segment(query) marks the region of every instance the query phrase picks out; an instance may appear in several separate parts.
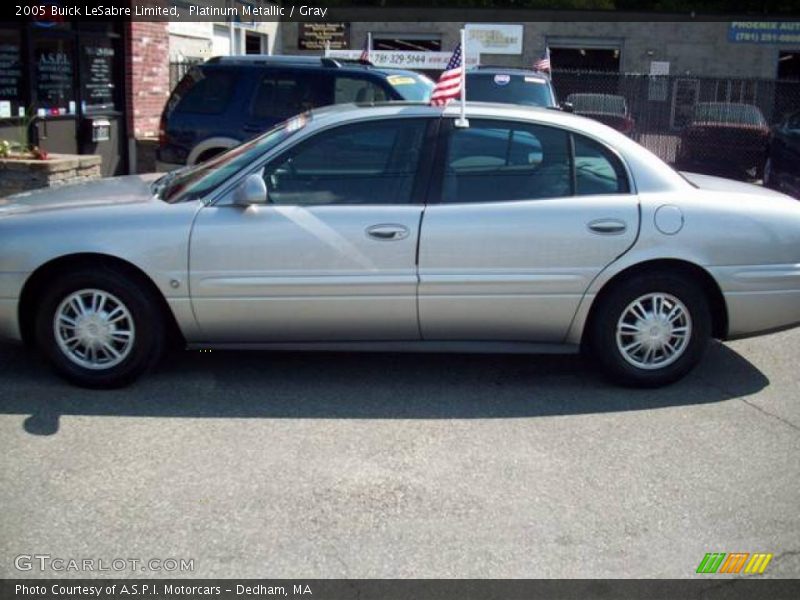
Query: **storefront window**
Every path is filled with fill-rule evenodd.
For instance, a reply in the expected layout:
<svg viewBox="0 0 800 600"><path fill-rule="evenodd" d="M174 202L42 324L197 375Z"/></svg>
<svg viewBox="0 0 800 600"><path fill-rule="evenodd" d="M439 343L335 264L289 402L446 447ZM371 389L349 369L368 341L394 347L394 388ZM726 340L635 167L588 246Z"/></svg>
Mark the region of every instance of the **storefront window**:
<svg viewBox="0 0 800 600"><path fill-rule="evenodd" d="M116 94L114 78L116 52L110 41L98 39L81 43L80 53L81 97L87 111L102 109L116 109Z"/></svg>
<svg viewBox="0 0 800 600"><path fill-rule="evenodd" d="M0 30L0 120L18 116L21 105L22 91L22 69L20 36L18 32Z"/></svg>
<svg viewBox="0 0 800 600"><path fill-rule="evenodd" d="M46 110L48 115L76 114L74 87L73 44L71 40L56 38L43 38L34 40L35 80L36 106L40 110Z"/></svg>

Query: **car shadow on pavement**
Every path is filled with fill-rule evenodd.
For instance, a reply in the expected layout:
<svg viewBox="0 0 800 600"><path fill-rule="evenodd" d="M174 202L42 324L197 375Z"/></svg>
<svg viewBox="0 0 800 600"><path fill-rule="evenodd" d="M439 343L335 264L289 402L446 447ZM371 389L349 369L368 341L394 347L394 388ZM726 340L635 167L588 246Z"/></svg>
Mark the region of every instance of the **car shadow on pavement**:
<svg viewBox="0 0 800 600"><path fill-rule="evenodd" d="M579 356L232 352L181 352L170 355L158 369L126 389L104 391L84 390L62 382L36 356L19 346L0 346L0 413L26 415L24 430L37 436L57 433L61 416L108 416L219 418L473 419L539 417L652 409L718 402L754 394L768 385L770 380L750 362L723 344L713 343L702 363L689 377L669 387L652 390L623 389L605 382Z"/></svg>

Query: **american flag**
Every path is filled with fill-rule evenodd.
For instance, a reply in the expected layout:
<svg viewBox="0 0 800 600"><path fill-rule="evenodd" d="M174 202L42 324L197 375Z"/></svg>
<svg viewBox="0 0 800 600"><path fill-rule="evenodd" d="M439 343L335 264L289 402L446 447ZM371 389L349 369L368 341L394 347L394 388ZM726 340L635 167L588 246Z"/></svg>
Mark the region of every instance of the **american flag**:
<svg viewBox="0 0 800 600"><path fill-rule="evenodd" d="M451 100L459 97L463 86L462 77L462 53L461 44L458 44L432 92L430 103L433 106L439 106L444 105Z"/></svg>
<svg viewBox="0 0 800 600"><path fill-rule="evenodd" d="M534 62L533 69L539 71L543 71L550 72L551 70L550 52L549 47L546 47L544 55L538 60Z"/></svg>
<svg viewBox="0 0 800 600"><path fill-rule="evenodd" d="M370 63L370 38L369 34L365 40L359 60L365 63Z"/></svg>

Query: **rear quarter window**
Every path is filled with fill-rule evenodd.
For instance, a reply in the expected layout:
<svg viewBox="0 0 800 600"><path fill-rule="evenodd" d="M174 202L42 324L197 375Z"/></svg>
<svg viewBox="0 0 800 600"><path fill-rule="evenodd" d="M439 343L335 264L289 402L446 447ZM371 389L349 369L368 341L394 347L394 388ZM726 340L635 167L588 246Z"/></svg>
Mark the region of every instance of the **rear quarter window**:
<svg viewBox="0 0 800 600"><path fill-rule="evenodd" d="M386 90L377 82L361 77L355 77L347 75L337 75L335 78L334 95L334 104L356 102L354 103L377 102L382 102L389 99Z"/></svg>
<svg viewBox="0 0 800 600"><path fill-rule="evenodd" d="M631 191L624 168L618 158L606 148L594 141L579 135L574 135L574 159L576 195L585 195L627 194Z"/></svg>
<svg viewBox="0 0 800 600"><path fill-rule="evenodd" d="M427 102L430 98L431 93L434 87L434 83L426 77L418 74L409 73L387 75L386 81L404 101L418 101Z"/></svg>

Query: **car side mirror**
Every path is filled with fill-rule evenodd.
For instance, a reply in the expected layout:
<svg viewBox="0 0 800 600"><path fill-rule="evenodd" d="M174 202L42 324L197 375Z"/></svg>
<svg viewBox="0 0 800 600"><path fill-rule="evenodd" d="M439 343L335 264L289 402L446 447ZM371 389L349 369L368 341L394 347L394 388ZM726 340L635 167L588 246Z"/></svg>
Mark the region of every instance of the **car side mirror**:
<svg viewBox="0 0 800 600"><path fill-rule="evenodd" d="M572 103L570 102L562 102L560 105L561 110L568 113L574 113L574 107Z"/></svg>
<svg viewBox="0 0 800 600"><path fill-rule="evenodd" d="M268 203L268 190L263 177L260 174L254 173L247 176L244 180L239 183L234 191L233 202L234 206L247 207L253 205L259 205Z"/></svg>

